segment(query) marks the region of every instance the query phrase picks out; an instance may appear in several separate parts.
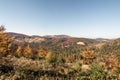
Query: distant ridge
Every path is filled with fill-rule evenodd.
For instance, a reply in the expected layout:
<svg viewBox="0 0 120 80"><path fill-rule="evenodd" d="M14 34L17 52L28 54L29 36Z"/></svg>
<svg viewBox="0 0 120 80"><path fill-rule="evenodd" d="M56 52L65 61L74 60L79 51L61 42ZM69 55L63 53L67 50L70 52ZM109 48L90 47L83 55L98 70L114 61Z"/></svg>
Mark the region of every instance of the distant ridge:
<svg viewBox="0 0 120 80"><path fill-rule="evenodd" d="M65 35L46 35L43 37L52 38L50 37L59 38L71 38L71 36Z"/></svg>
<svg viewBox="0 0 120 80"><path fill-rule="evenodd" d="M71 36L65 35L47 35L43 36L35 35L30 36L25 34L20 33L8 32L9 36L11 37L12 36L25 37L40 37L51 38L55 37L56 38L71 38Z"/></svg>
<svg viewBox="0 0 120 80"><path fill-rule="evenodd" d="M97 41L111 41L111 39L103 38L96 38Z"/></svg>
<svg viewBox="0 0 120 80"><path fill-rule="evenodd" d="M11 37L15 36L16 37L23 37L21 38L25 37L29 37L30 36L20 33L8 32L8 35Z"/></svg>
<svg viewBox="0 0 120 80"><path fill-rule="evenodd" d="M45 44L48 45L46 44L53 45L64 45L62 44L66 45L71 44L69 45L73 44L77 45L78 42L82 42L86 44L90 44L98 42L94 39L87 38L83 38L73 37L66 35L49 35L43 36L35 35L31 36L19 33L9 32L8 33L10 37L15 37L15 43L26 43L24 42L33 43Z"/></svg>

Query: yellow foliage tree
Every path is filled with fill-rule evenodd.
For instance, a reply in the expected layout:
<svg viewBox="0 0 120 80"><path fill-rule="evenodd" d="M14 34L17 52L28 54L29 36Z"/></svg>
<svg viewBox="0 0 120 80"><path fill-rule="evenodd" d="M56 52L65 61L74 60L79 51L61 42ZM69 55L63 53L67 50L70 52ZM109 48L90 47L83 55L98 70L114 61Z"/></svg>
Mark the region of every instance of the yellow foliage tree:
<svg viewBox="0 0 120 80"><path fill-rule="evenodd" d="M5 30L4 26L0 26L0 57L5 56L8 54L10 54L11 45L13 41L13 38L11 38L7 35L9 34L5 32Z"/></svg>
<svg viewBox="0 0 120 80"><path fill-rule="evenodd" d="M49 63L53 63L57 62L57 58L54 56L56 55L54 55L50 52L48 52L45 58ZM55 68L55 65L54 66Z"/></svg>
<svg viewBox="0 0 120 80"><path fill-rule="evenodd" d="M48 52L45 58L48 59L52 58L52 56L53 56L51 52Z"/></svg>

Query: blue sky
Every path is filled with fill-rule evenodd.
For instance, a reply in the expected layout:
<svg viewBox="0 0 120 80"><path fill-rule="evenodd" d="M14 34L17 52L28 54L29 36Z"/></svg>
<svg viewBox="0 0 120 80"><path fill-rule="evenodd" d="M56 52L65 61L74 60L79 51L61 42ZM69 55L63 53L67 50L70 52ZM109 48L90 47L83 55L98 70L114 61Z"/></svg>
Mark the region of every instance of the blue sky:
<svg viewBox="0 0 120 80"><path fill-rule="evenodd" d="M104 38L115 38L120 37L120 0L0 0L0 25L5 25L8 32L14 32L26 34L31 35L55 35L64 34L77 37L97 38L101 37Z"/></svg>

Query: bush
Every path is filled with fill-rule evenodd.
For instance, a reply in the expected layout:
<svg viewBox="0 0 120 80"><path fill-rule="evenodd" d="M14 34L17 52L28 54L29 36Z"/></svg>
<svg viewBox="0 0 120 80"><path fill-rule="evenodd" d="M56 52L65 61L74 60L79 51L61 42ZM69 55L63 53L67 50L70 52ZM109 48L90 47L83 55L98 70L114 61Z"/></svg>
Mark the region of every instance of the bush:
<svg viewBox="0 0 120 80"><path fill-rule="evenodd" d="M59 63L65 63L66 62L65 59L66 58L60 57L57 59L58 64Z"/></svg>
<svg viewBox="0 0 120 80"><path fill-rule="evenodd" d="M97 63L93 63L91 66L91 72L90 76L92 80L97 80L102 79L100 80L105 80L107 75L106 72L105 72L103 67Z"/></svg>

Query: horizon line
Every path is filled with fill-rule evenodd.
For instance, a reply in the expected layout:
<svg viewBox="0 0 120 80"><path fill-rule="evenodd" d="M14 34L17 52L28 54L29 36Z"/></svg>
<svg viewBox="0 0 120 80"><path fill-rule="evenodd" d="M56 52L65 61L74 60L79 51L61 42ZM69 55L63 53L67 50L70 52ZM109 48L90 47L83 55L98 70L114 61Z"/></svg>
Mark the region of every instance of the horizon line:
<svg viewBox="0 0 120 80"><path fill-rule="evenodd" d="M38 36L42 37L49 36L61 36L59 35L67 36L75 38L83 38L96 39L100 39L98 38L103 39L116 39L120 38L120 37L109 38L107 37L92 37L80 36L74 36L67 34L47 34L43 35L35 34L27 34L19 32L6 32L9 33L14 33L28 36Z"/></svg>

